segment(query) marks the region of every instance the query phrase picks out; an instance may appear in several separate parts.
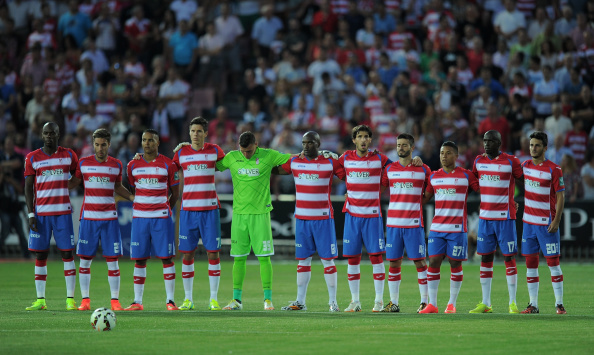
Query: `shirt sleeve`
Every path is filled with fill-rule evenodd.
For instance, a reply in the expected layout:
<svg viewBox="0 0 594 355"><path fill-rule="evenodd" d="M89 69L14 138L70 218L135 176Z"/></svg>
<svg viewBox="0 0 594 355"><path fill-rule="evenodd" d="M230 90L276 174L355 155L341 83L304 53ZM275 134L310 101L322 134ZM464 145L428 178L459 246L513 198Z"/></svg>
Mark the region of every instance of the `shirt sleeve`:
<svg viewBox="0 0 594 355"><path fill-rule="evenodd" d="M216 162L216 169L220 171L224 171L229 168L230 164L230 154L227 154L224 158Z"/></svg>
<svg viewBox="0 0 594 355"><path fill-rule="evenodd" d="M473 175L478 178L479 174L479 173L476 167L477 161L478 161L478 157L476 158L475 159L473 164L472 173Z"/></svg>
<svg viewBox="0 0 594 355"><path fill-rule="evenodd" d="M552 174L552 185L556 193L557 192L564 191L565 189L564 180L561 168L557 166L553 169Z"/></svg>
<svg viewBox="0 0 594 355"><path fill-rule="evenodd" d="M291 165L291 163L293 159L289 159L286 163L282 164L281 167L285 172L290 173L292 172Z"/></svg>
<svg viewBox="0 0 594 355"><path fill-rule="evenodd" d="M217 161L219 161L223 159L226 155L224 151L220 146L216 145L215 146L217 153Z"/></svg>
<svg viewBox="0 0 594 355"><path fill-rule="evenodd" d="M135 187L134 178L132 173L134 162L135 161L130 161L127 166L127 173L128 181L130 186Z"/></svg>
<svg viewBox="0 0 594 355"><path fill-rule="evenodd" d="M331 161L333 165L333 169L334 173L339 179L344 180L346 176L346 173L344 167L337 161L331 159Z"/></svg>
<svg viewBox="0 0 594 355"><path fill-rule="evenodd" d="M78 164L78 157L75 152L72 149L68 149L69 152L71 156L71 161L70 170L71 172L76 171Z"/></svg>
<svg viewBox="0 0 594 355"><path fill-rule="evenodd" d="M275 150L268 150L272 153L271 156L271 160L272 166L276 166L284 164L291 159L291 154L284 154L279 152Z"/></svg>
<svg viewBox="0 0 594 355"><path fill-rule="evenodd" d="M34 176L37 174L36 173L32 165L33 157L32 153L26 156L25 163L24 175L25 177L30 176Z"/></svg>
<svg viewBox="0 0 594 355"><path fill-rule="evenodd" d="M511 157L512 165L512 173L515 178L519 179L523 177L523 169L518 158L514 156Z"/></svg>
<svg viewBox="0 0 594 355"><path fill-rule="evenodd" d="M120 169L119 170L118 176L116 178L115 182L122 182L123 165L121 161L116 159L116 163L117 163Z"/></svg>
<svg viewBox="0 0 594 355"><path fill-rule="evenodd" d="M169 186L174 186L179 184L180 182L178 170L178 166L175 164L168 164L168 178Z"/></svg>
<svg viewBox="0 0 594 355"><path fill-rule="evenodd" d="M432 175L429 175L427 179L427 186L425 192L427 194L435 195L434 194L434 189L431 182Z"/></svg>
<svg viewBox="0 0 594 355"><path fill-rule="evenodd" d="M475 175L469 171L468 172L468 182L471 189L477 192L479 191L480 187L479 181Z"/></svg>
<svg viewBox="0 0 594 355"><path fill-rule="evenodd" d="M427 188L428 187L431 174L431 169L425 164L423 164L423 167L425 171L425 188Z"/></svg>
<svg viewBox="0 0 594 355"><path fill-rule="evenodd" d="M388 168L382 170L382 174L380 183L381 183L382 186L388 187L389 185L389 179L387 174L389 169L389 167L386 167Z"/></svg>
<svg viewBox="0 0 594 355"><path fill-rule="evenodd" d="M84 180L81 169L80 165L81 163L80 161L77 165L74 176L79 179L82 180Z"/></svg>

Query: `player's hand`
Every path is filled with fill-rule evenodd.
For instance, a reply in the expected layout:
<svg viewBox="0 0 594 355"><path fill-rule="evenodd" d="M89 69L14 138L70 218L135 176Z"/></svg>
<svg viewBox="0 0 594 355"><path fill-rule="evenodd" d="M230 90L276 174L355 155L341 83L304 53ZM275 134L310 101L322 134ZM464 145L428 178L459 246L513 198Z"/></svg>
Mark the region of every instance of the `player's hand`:
<svg viewBox="0 0 594 355"><path fill-rule="evenodd" d="M136 153L134 157L133 156L133 160L139 160L143 157L143 153Z"/></svg>
<svg viewBox="0 0 594 355"><path fill-rule="evenodd" d="M418 167L419 167L423 165L423 161L422 160L419 156L415 156L412 160L412 165Z"/></svg>
<svg viewBox="0 0 594 355"><path fill-rule="evenodd" d="M176 153L185 146L190 145L190 143L186 142L181 142L183 143L179 143L174 149L173 152Z"/></svg>
<svg viewBox="0 0 594 355"><path fill-rule="evenodd" d="M128 199L132 202L134 202L135 198L135 195L133 194L131 194Z"/></svg>
<svg viewBox="0 0 594 355"><path fill-rule="evenodd" d="M325 150L323 150L319 152L319 155L321 155L325 158L327 159L330 158L337 160L339 159L338 154L335 153L331 151Z"/></svg>
<svg viewBox="0 0 594 355"><path fill-rule="evenodd" d="M557 222L553 221L548 227L547 231L549 232L547 233L556 233L558 231L559 227L559 222Z"/></svg>
<svg viewBox="0 0 594 355"><path fill-rule="evenodd" d="M515 206L516 212L519 208L519 203L515 201L514 200L515 204Z"/></svg>
<svg viewBox="0 0 594 355"><path fill-rule="evenodd" d="M298 156L299 159L305 159L305 156L304 151L301 151Z"/></svg>
<svg viewBox="0 0 594 355"><path fill-rule="evenodd" d="M30 217L28 221L29 227L32 230L36 232L38 232L37 226L37 222L36 217Z"/></svg>

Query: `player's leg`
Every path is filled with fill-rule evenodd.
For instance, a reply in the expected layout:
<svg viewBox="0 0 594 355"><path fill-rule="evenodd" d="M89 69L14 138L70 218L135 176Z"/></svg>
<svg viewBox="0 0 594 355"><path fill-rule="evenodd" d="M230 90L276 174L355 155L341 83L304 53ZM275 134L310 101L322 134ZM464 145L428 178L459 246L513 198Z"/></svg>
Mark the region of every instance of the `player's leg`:
<svg viewBox="0 0 594 355"><path fill-rule="evenodd" d="M208 269L210 292L209 310L222 310L218 303L218 293L220 281L221 269L219 253L221 246L220 213L218 209L214 210L202 212L202 218L205 223L201 223L199 227L203 242L207 252L207 256L209 264Z"/></svg>
<svg viewBox="0 0 594 355"><path fill-rule="evenodd" d="M155 218L153 219L149 219L151 227L150 232L152 249L155 256L162 260L164 283L166 294L166 308L171 311L179 309L174 302L175 284L176 275L174 263L172 258L175 254L174 226L172 218Z"/></svg>
<svg viewBox="0 0 594 355"><path fill-rule="evenodd" d="M30 229L29 240L29 251L34 252L36 260L35 261L34 276L37 299L32 305L26 308L26 310L46 310L47 308L45 297L47 273L47 260L49 253L51 230L51 224L47 224L47 217L41 216L37 216L37 232Z"/></svg>
<svg viewBox="0 0 594 355"><path fill-rule="evenodd" d="M182 278L185 296L183 304L178 308L181 310L190 310L194 309L193 298L194 266L195 252L197 247L200 234L198 226L201 222L200 217L200 212L180 210L179 231L179 241L178 250L183 254L182 261Z"/></svg>
<svg viewBox="0 0 594 355"><path fill-rule="evenodd" d="M385 267L382 256L385 252L385 243L384 236L383 221L381 217L369 218L364 219L364 226L362 230L366 232L362 236L363 242L365 245L372 265L375 293L373 312L380 312L383 308L383 298L385 282Z"/></svg>
<svg viewBox="0 0 594 355"><path fill-rule="evenodd" d="M527 269L526 274L528 291L530 300L528 306L521 313L526 314L535 313L539 313L538 303L539 283L539 270L538 272L540 246L537 237L537 226L527 223L523 223L522 250L522 254L525 258L526 265Z"/></svg>
<svg viewBox="0 0 594 355"><path fill-rule="evenodd" d="M475 309L471 310L470 313L492 313L491 300L491 289L493 274L493 265L494 255L497 245L497 241L492 221L480 219L479 224L477 240L477 254L481 255L480 276L480 281L482 293L482 300Z"/></svg>
<svg viewBox="0 0 594 355"><path fill-rule="evenodd" d="M110 287L111 301L111 309L115 311L122 310L123 309L119 301L120 283L120 272L118 260L123 254L120 228L118 220L111 220L102 222L101 235L101 241L103 256L106 260L108 271L108 282Z"/></svg>
<svg viewBox="0 0 594 355"><path fill-rule="evenodd" d="M266 214L251 215L248 217L250 221L249 226L249 232L252 250L257 257L260 265L260 273L264 298L264 310L274 310L274 307L272 303L272 287L273 271L270 256L274 254L274 250L270 219L270 213L264 213Z"/></svg>
<svg viewBox="0 0 594 355"><path fill-rule="evenodd" d="M336 300L337 288L337 270L333 260L338 257L336 234L334 220L332 219L326 219L328 220L313 221L312 225L314 226L313 234L315 242L315 247L317 250L324 268L324 276L328 290L329 300L329 312L339 312L340 310Z"/></svg>
<svg viewBox="0 0 594 355"><path fill-rule="evenodd" d="M361 311L361 307L359 298L360 280L360 267L362 248L362 223L363 218L353 217L347 212L345 215L345 222L343 236L343 255L348 261L347 274L349 287L351 294L351 302L345 310L345 312Z"/></svg>
<svg viewBox="0 0 594 355"><path fill-rule="evenodd" d="M427 284L429 302L426 308L418 312L421 313L438 313L437 297L440 280L440 269L442 261L446 254L446 247L447 245L445 237L445 233L441 233L430 231L428 239L429 264L427 272Z"/></svg>
<svg viewBox="0 0 594 355"><path fill-rule="evenodd" d="M247 215L237 214L233 214L231 225L231 246L230 255L235 258L232 271L233 279L233 298L229 304L222 309L227 310L241 310L242 306L241 302L242 298L243 283L246 275L246 261L251 249L250 237L248 227L250 222Z"/></svg>
<svg viewBox="0 0 594 355"><path fill-rule="evenodd" d="M54 238L58 249L60 250L64 264L64 273L65 277L67 298L66 301L66 310L78 310L74 301L74 296L76 281L76 269L73 256L73 252L75 248L73 227L71 214L55 216L49 217L51 221Z"/></svg>
<svg viewBox="0 0 594 355"><path fill-rule="evenodd" d="M135 261L134 272L133 270L134 293L134 299L131 305L124 309L128 311L134 311L143 310L143 296L146 277L146 261L150 256L151 247L150 236L150 226L149 219L145 218L133 218L132 222L131 233L130 258Z"/></svg>
<svg viewBox="0 0 594 355"><path fill-rule="evenodd" d="M390 301L381 312L400 312L399 303L399 290L401 282L401 265L404 252L404 244L402 236L402 228L386 227L386 258L389 262L388 277L388 285L390 297Z"/></svg>
<svg viewBox="0 0 594 355"><path fill-rule="evenodd" d="M79 283L82 299L80 307L77 309L82 311L91 310L89 290L90 290L91 272L91 265L99 244L100 228L100 222L81 219L79 227L79 235L76 252L80 259L79 266Z"/></svg>
<svg viewBox="0 0 594 355"><path fill-rule="evenodd" d="M428 303L427 269L427 266L425 261L426 255L426 250L424 228L420 227L416 228L408 228L403 230L403 239L407 253L408 258L414 261L417 270L418 278L418 282L421 299L419 308L418 308L417 313L424 309Z"/></svg>
<svg viewBox="0 0 594 355"><path fill-rule="evenodd" d="M466 233L449 233L447 236L447 256L449 260L451 269L450 286L450 297L445 313L456 313L456 304L463 280L463 275L462 262L467 260L468 237Z"/></svg>
<svg viewBox="0 0 594 355"><path fill-rule="evenodd" d="M296 219L295 236L295 256L298 261L296 283L297 281L297 295L296 300L289 303L289 305L281 308L283 310L306 310L306 296L307 290L311 277L311 266L312 256L315 252L316 245L313 236L313 226L316 221Z"/></svg>
<svg viewBox="0 0 594 355"><path fill-rule="evenodd" d="M539 240L541 250L542 250L551 273L552 286L554 291L556 311L557 314L566 314L566 311L563 305L563 274L561 269L559 260L560 254L560 235L558 231L554 233L548 233L548 226L539 226L538 240Z"/></svg>
<svg viewBox="0 0 594 355"><path fill-rule="evenodd" d="M504 257L504 261L506 268L506 279L508 287L509 301L509 313L519 313L516 300L517 288L517 269L515 255L517 252L517 245L516 222L515 220L505 220L496 222L497 231L496 232L500 248Z"/></svg>

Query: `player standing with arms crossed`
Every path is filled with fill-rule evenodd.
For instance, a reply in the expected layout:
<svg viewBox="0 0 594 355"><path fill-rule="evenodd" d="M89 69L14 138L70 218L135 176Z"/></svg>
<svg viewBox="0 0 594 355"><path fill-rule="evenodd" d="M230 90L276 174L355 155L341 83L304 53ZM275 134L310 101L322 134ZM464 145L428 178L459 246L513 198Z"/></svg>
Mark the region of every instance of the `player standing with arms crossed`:
<svg viewBox="0 0 594 355"><path fill-rule="evenodd" d="M525 186L525 206L523 220L522 255L526 257L527 275L527 280L530 302L528 306L522 313L539 313L538 302L539 280L538 268L539 260L539 251L542 250L550 270L553 289L556 301L556 314L567 314L563 304L563 275L559 264L560 248L559 224L563 213L565 197L565 190L562 171L558 165L545 158L548 142L546 133L537 131L530 134L530 153L533 158L522 163Z"/></svg>
<svg viewBox="0 0 594 355"><path fill-rule="evenodd" d="M509 313L519 313L516 303L517 279L517 271L515 257L517 253L516 216L516 208L513 198L515 190L515 179L522 179L523 172L518 158L500 151L501 143L501 133L491 130L484 134L483 139L486 156L481 155L476 158L473 167L473 172L479 181L481 197L477 243L477 253L482 256L480 271L480 280L483 299L470 313L492 313L491 298L491 287L493 275L493 266L494 254L498 244L504 257L509 297Z"/></svg>
<svg viewBox="0 0 594 355"><path fill-rule="evenodd" d="M345 173L336 160L319 156L320 138L318 133L310 131L303 135L302 144L304 157L293 157L278 169L281 175L292 173L295 181L296 191L296 206L295 210L296 226L296 258L299 262L297 269L297 299L281 310L306 310L306 295L311 276L311 266L312 256L317 250L324 268L324 273L329 295L329 312L340 312L336 301L337 285L337 270L333 260L338 256L334 218L334 213L330 197L333 175L343 179Z"/></svg>
<svg viewBox="0 0 594 355"><path fill-rule="evenodd" d="M260 148L253 133L248 131L241 134L239 138L239 150L230 151L225 157L216 163L216 167L219 171L230 170L233 183L233 212L231 230L231 255L234 259L233 272L233 298L223 310L241 310L243 306L241 301L242 297L243 283L245 278L247 257L252 249L260 264L260 272L264 297L264 310L275 310L272 301L272 266L269 258L274 252L270 219L270 212L273 208L271 203L270 186L270 177L272 169L287 162L292 155L283 154L271 149Z"/></svg>
<svg viewBox="0 0 594 355"><path fill-rule="evenodd" d="M74 298L76 271L73 257L74 243L74 236L72 218L72 211L68 191L68 176L74 174L78 161L78 157L71 149L58 146L60 135L59 127L56 123L50 122L44 125L42 131L43 147L28 154L25 160L25 195L28 212L28 222L30 230L29 239L29 250L36 253L35 272L35 283L37 295L37 300L25 310L47 310L45 295L47 272L47 262L52 234L63 259L67 294L66 305L66 310L77 310Z"/></svg>
<svg viewBox="0 0 594 355"><path fill-rule="evenodd" d="M178 309L183 310L194 310L193 296L194 266L195 252L201 237L206 250L209 264L208 271L210 286L209 310L221 310L217 299L220 277L220 260L219 253L221 246L220 215L219 209L220 205L215 188L215 163L224 157L225 153L218 145L204 142L208 132L208 122L203 117L195 117L190 123L190 132L191 145L186 145L174 153L173 161L183 174L183 187L179 229L179 250L183 255L182 275L185 294L185 301Z"/></svg>
<svg viewBox="0 0 594 355"><path fill-rule="evenodd" d="M373 268L374 287L376 293L373 312L380 312L383 308L383 300L385 273L385 269L382 256L385 252L383 221L381 216L380 193L380 182L383 169L392 162L385 155L368 150L372 140L372 131L367 125L360 125L353 128L352 133L352 139L356 149L344 153L339 159L339 164L344 168L346 175L347 196L343 210L346 214L343 239L343 256L348 258L348 280L352 298L351 302L344 312L361 312L361 303L359 298L360 280L360 265L363 243L367 249Z"/></svg>
<svg viewBox="0 0 594 355"><path fill-rule="evenodd" d="M146 261L153 255L162 260L165 286L167 299L166 304L167 310L179 310L174 301L175 281L175 267L172 259L175 254L174 225L171 216L171 207L175 205L179 196L179 180L177 176L177 168L171 160L158 152L159 140L158 132L152 129L146 129L142 136L142 144L144 155L138 160L133 160L128 163L127 169L130 186L135 189L130 253L131 259L135 260L134 277L134 302L124 310L133 311L143 310L142 301L146 276Z"/></svg>
<svg viewBox="0 0 594 355"><path fill-rule="evenodd" d="M385 312L400 312L399 301L399 291L401 280L401 266L405 247L409 259L413 261L418 271L418 281L421 297L419 312L427 306L427 267L425 261L426 254L425 235L423 220L422 198L431 170L427 165L417 166L412 165L412 152L414 148L414 137L405 133L397 136L397 149L399 161L392 163L385 167L381 178L382 192L389 186L390 192L390 203L388 209L386 237L386 259L390 261L388 280L391 301L380 311Z"/></svg>
<svg viewBox="0 0 594 355"><path fill-rule="evenodd" d="M418 313L438 313L437 297L440 280L440 269L443 259L447 256L451 267L450 290L450 298L444 313L456 313L456 303L463 279L462 261L467 260L467 198L470 188L479 193L479 183L473 172L455 165L458 157L458 146L453 142L447 141L442 144L440 151L440 159L443 167L430 175L428 186L423 201L424 205L435 195L435 214L432 221L428 241L429 265L427 279L429 295L429 303L426 308Z"/></svg>
<svg viewBox="0 0 594 355"><path fill-rule="evenodd" d="M92 261L96 254L100 240L103 254L106 260L108 268L108 280L111 292L111 309L115 311L123 310L119 302L120 280L120 274L118 259L122 254L122 246L120 229L114 196L114 192L133 202L134 196L121 184L123 167L122 162L108 155L111 139L111 133L105 129L97 129L92 136L93 146L95 154L81 159L78 164L75 174L71 178L68 186L70 190L83 182L84 188L84 197L80 217L79 235L76 254L80 257L79 272L79 282L82 298L81 304L78 310L91 310L90 305L91 301L89 292L91 278L90 269Z"/></svg>

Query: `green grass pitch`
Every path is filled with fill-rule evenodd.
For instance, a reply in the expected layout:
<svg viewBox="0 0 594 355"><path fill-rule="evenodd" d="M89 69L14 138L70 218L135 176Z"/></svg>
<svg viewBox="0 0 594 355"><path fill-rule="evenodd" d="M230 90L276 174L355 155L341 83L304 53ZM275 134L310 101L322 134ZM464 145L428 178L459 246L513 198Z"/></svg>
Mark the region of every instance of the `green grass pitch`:
<svg viewBox="0 0 594 355"><path fill-rule="evenodd" d="M257 354L413 353L520 354L524 353L591 354L594 350L594 269L591 264L562 264L565 289L564 301L568 315L556 315L549 271L545 264L540 267L540 315L511 315L507 313L508 298L504 265L495 265L492 295L494 314L467 314L481 299L478 264L464 264L465 275L457 306L458 314L419 315L415 313L420 300L414 265L403 265L400 303L402 314L372 313L374 295L370 264L362 264L361 296L364 312L332 314L328 312L326 288L321 264L314 260L307 300L308 312L284 312L279 309L296 298L295 262L274 262L273 300L276 310L264 312L258 264L249 263L243 295L244 311L207 311L209 290L206 261L197 262L194 289L195 312L169 312L165 310L165 295L161 263L154 259L148 263L143 312L117 312L117 325L113 332L98 333L92 330L89 321L91 312L65 312L65 287L62 261L48 262L47 303L50 310L31 312L23 310L36 298L33 277L34 262L0 263L0 352L6 354L58 353L78 354L103 353L150 354L154 353ZM97 257L92 266L91 296L92 308L109 307L109 289L105 262ZM122 278L120 300L124 307L133 300L132 262L123 260L120 264ZM232 262L223 262L219 300L223 307L232 297ZM338 304L343 310L350 301L345 264L339 264ZM449 295L449 265L443 264L438 301L440 312L444 311ZM524 265L518 265L518 305L522 310L528 302ZM181 261L177 258L176 302L181 305L184 295L181 274ZM78 280L74 299L80 304ZM387 281L383 301L389 301Z"/></svg>

